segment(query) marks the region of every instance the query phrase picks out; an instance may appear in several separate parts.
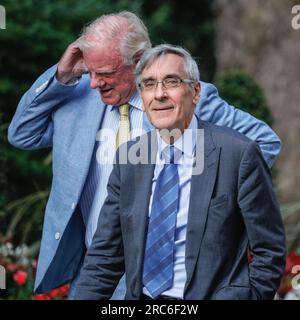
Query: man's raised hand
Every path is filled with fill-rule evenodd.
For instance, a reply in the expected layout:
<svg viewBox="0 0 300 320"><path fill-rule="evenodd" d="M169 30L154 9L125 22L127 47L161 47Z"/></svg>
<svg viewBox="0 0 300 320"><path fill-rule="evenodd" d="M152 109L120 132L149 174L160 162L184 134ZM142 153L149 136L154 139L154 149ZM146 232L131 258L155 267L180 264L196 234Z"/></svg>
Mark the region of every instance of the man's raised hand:
<svg viewBox="0 0 300 320"><path fill-rule="evenodd" d="M64 53L60 60L58 64L58 68L56 76L57 80L62 83L66 84L73 79L80 77L81 75L87 71L85 64L84 64L82 52L79 47L78 44L78 40L76 40L76 41L70 44Z"/></svg>

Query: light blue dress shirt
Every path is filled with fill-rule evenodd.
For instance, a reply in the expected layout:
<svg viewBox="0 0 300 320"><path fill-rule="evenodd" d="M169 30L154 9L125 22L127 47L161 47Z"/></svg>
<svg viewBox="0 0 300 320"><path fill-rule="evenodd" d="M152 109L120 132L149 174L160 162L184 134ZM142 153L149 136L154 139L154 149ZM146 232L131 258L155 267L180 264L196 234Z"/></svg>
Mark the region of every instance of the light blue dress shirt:
<svg viewBox="0 0 300 320"><path fill-rule="evenodd" d="M161 294L164 295L183 299L184 288L186 280L185 257L185 251L186 235L188 214L190 198L191 181L194 158L194 154L197 135L196 133L198 126L197 118L194 114L188 129L184 133L174 144L176 150L175 152L179 157L175 155L175 163L177 162L180 188L179 206L179 210L177 214L177 218L175 236L174 269L174 277L173 286ZM168 146L166 142L162 140L158 132L158 149L154 174L152 181L152 191L149 206L149 216L151 211L153 196L157 179L165 163L165 158L162 154ZM151 296L147 289L144 286L143 293L149 296Z"/></svg>

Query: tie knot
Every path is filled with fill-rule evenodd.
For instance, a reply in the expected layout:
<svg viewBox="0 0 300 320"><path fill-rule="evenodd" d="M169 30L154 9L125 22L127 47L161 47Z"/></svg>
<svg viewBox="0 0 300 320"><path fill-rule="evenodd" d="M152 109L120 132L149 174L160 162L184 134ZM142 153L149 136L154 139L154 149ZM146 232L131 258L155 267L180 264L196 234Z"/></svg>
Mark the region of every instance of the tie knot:
<svg viewBox="0 0 300 320"><path fill-rule="evenodd" d="M129 117L128 116L129 110L129 105L127 104L122 104L124 105L120 105L119 108L119 112L121 116Z"/></svg>
<svg viewBox="0 0 300 320"><path fill-rule="evenodd" d="M178 164L179 158L180 160L181 154L182 154L180 150L175 147L174 145L171 145L167 147L162 151L162 157L165 159L166 163L171 164Z"/></svg>

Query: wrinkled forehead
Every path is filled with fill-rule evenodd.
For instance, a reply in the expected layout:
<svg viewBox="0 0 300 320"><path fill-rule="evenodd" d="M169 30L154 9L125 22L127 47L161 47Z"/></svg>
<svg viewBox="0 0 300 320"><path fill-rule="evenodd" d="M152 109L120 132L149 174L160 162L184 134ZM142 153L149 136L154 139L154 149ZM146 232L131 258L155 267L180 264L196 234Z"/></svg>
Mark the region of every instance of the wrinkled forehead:
<svg viewBox="0 0 300 320"><path fill-rule="evenodd" d="M160 76L173 75L186 76L185 62L183 57L179 55L172 53L165 53L167 54L162 54L157 57L154 57L147 62L142 72L142 77L155 77Z"/></svg>
<svg viewBox="0 0 300 320"><path fill-rule="evenodd" d="M84 52L83 50L83 55L84 61L87 66L91 65L98 66L98 67L107 65L108 66L121 67L123 64L123 60L119 49L117 45L116 45L112 42L108 42L104 44L94 43L94 45L85 48Z"/></svg>
<svg viewBox="0 0 300 320"><path fill-rule="evenodd" d="M83 48L83 52L89 52L97 53L100 55L98 56L105 55L112 55L110 56L115 57L117 56L121 57L120 44L118 41L113 40L105 38L103 38L100 42L99 38L98 38L91 35L87 36L86 46Z"/></svg>

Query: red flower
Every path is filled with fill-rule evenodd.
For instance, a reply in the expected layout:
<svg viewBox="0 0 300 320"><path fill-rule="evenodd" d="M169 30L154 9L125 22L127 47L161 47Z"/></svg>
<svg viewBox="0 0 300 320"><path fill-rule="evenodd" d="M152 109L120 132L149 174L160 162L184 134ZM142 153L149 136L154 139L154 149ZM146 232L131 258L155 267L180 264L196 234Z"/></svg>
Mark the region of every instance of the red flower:
<svg viewBox="0 0 300 320"><path fill-rule="evenodd" d="M34 295L34 299L37 300L50 300L50 297L46 294L36 294L38 295Z"/></svg>
<svg viewBox="0 0 300 320"><path fill-rule="evenodd" d="M60 293L63 295L67 295L70 287L70 285L66 284L68 285L65 285L60 288Z"/></svg>
<svg viewBox="0 0 300 320"><path fill-rule="evenodd" d="M21 286L25 284L27 280L28 274L26 272L22 271L18 271L14 274L13 278L16 283Z"/></svg>
<svg viewBox="0 0 300 320"><path fill-rule="evenodd" d="M294 273L292 273L294 267L298 265L300 265L300 257L295 251L291 251L288 255L286 259L286 264L285 273L281 280L281 283L279 288L278 291L279 296L283 298L287 293L293 289L291 283L294 276Z"/></svg>
<svg viewBox="0 0 300 320"><path fill-rule="evenodd" d="M48 294L51 298L55 298L59 296L60 296L61 292L60 294L60 289L58 288L56 289L54 289L50 292Z"/></svg>
<svg viewBox="0 0 300 320"><path fill-rule="evenodd" d="M64 285L64 286L54 289L48 293L42 294L37 294L32 297L36 300L49 300L57 298L60 299L64 299L68 296L67 295L69 289L69 285Z"/></svg>
<svg viewBox="0 0 300 320"><path fill-rule="evenodd" d="M286 271L285 269L286 274L292 273L291 272L292 270L295 265L300 265L300 257L293 251L287 256L286 263Z"/></svg>

